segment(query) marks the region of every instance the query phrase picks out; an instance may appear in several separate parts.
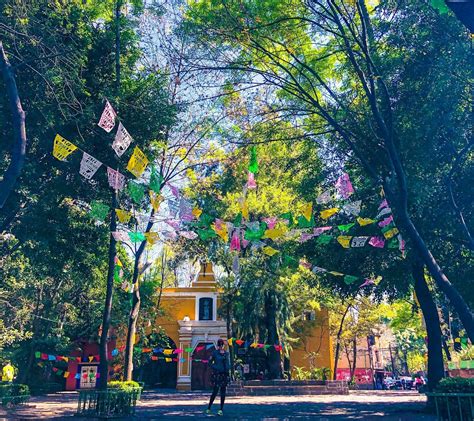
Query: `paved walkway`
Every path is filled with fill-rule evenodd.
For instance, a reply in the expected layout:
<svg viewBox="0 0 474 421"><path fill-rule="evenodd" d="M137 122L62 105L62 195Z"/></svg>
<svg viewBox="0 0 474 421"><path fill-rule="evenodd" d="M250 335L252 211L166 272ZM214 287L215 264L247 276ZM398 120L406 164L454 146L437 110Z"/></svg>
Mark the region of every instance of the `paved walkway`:
<svg viewBox="0 0 474 421"><path fill-rule="evenodd" d="M353 391L350 395L342 396L333 395L319 396L262 396L230 397L226 399L224 419L253 420L379 420L398 421L435 421L437 417L424 413L426 398L416 392L408 391ZM176 420L193 418L198 420L216 418L202 415L210 394L201 392L157 391L145 391L136 411L135 420ZM73 392L64 392L57 394L32 398L28 405L20 409L10 410L3 414L0 411L0 420L65 419L73 416L77 405L77 394ZM218 405L214 404L213 413L217 411Z"/></svg>

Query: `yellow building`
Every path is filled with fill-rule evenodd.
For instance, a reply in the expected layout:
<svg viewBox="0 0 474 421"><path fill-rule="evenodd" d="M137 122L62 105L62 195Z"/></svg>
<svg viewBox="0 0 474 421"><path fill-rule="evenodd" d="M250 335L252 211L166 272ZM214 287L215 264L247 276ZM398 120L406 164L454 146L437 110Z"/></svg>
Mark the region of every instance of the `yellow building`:
<svg viewBox="0 0 474 421"><path fill-rule="evenodd" d="M162 295L162 306L165 315L157 320L157 324L161 326L176 348L180 348L184 350L175 365L177 370L176 385L177 390L184 390L208 388L209 369L207 364L203 364L202 360L207 360L219 338L227 339L226 322L218 316L218 310L220 303L220 297L211 263L201 265L200 272L190 287L164 288ZM290 359L290 366L295 366L309 368L310 364L317 367L326 367L331 368L332 360L332 348L329 335L327 311L322 309L320 312L309 312L303 316L310 328L306 329L300 345L291 352Z"/></svg>

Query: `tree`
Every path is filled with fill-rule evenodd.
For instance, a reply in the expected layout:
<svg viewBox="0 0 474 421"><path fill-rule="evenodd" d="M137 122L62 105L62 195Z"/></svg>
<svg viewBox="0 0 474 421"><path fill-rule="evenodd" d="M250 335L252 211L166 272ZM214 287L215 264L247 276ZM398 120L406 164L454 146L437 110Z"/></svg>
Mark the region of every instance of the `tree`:
<svg viewBox="0 0 474 421"><path fill-rule="evenodd" d="M434 10L424 5L406 5L396 9L389 4L370 9L361 0L349 5L338 1L286 2L274 1L270 10L256 2L249 2L245 7L236 2L227 2L220 7L211 1L200 1L193 4L187 14L188 20L187 29L211 51L211 58L197 54L193 58L197 69L226 70L237 83L246 74L251 74L241 85L248 86L257 80L271 92L280 92L279 96L270 97L271 114L295 122L290 110L306 123L308 133L314 138L335 145L338 150L349 154L349 160L357 162L375 185L382 185L396 217L397 224L413 249L429 270L436 282L458 313L471 339L474 339L474 320L468 305L444 273L420 232L415 210L411 204L417 196L418 190L413 185L414 174L410 165L409 152L412 146L410 126L400 126L401 119L406 116L405 98L395 95L399 73L406 68L399 61L399 67L388 67L392 57L404 58L399 51L392 49L388 16L396 16L396 31L413 17L423 14L427 41L434 38L445 48L453 48L453 40L442 37L456 27L451 19L437 16ZM449 99L460 107L452 107L462 120L468 109L462 92L468 80L467 66L459 70L459 79L449 79L452 89ZM455 44L461 60L467 60L469 54L461 31L458 27ZM468 130L460 126L455 146L458 151L468 142ZM435 135L439 142L445 127L440 127ZM442 77L451 69L444 66L437 76ZM432 141L424 135L423 143ZM431 31L436 25L436 37ZM423 33L418 25L416 33ZM420 79L424 74L418 73L416 77ZM318 39L318 47L312 42Z"/></svg>

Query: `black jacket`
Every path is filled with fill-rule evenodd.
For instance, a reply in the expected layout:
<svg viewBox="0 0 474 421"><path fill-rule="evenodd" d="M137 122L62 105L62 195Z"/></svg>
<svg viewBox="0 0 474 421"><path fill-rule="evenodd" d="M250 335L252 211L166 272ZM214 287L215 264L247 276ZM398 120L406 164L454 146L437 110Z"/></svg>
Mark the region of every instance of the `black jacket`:
<svg viewBox="0 0 474 421"><path fill-rule="evenodd" d="M210 365L212 369L220 373L224 373L228 374L230 369L230 363L229 354L226 350L222 355L218 349L214 350L210 359L211 364Z"/></svg>

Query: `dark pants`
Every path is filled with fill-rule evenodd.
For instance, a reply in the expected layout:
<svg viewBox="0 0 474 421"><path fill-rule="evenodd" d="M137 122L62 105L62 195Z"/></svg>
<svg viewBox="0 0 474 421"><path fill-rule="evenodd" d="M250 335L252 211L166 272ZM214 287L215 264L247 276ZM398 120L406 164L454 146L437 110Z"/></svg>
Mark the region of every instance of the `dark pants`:
<svg viewBox="0 0 474 421"><path fill-rule="evenodd" d="M210 409L218 393L220 387L220 408L222 411L223 409L225 400L226 390L226 386L219 386L217 385L213 387L213 389L208 407L208 409Z"/></svg>

